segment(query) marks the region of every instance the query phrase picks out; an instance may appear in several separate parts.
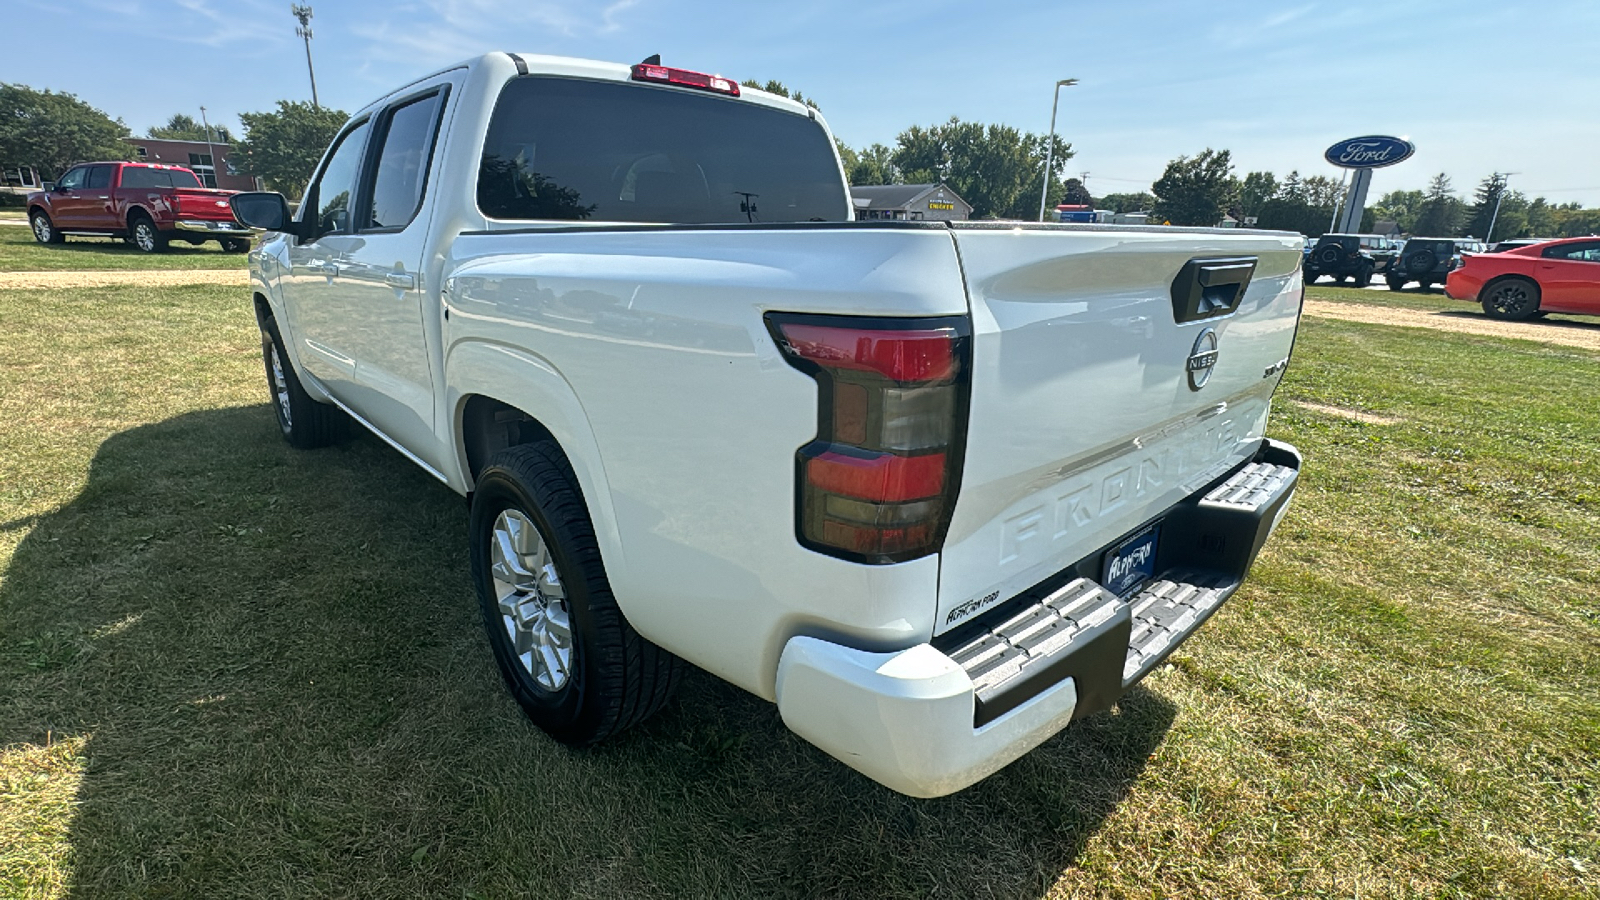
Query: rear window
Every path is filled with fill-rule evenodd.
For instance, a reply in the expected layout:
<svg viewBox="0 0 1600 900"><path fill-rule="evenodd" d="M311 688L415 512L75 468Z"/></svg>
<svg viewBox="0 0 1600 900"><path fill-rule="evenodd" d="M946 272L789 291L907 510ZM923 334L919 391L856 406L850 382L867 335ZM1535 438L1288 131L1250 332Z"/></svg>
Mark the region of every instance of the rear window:
<svg viewBox="0 0 1600 900"><path fill-rule="evenodd" d="M123 169L120 187L129 188L164 188L168 187L197 188L201 187L199 180L191 171L180 169L163 169L144 167L128 166Z"/></svg>
<svg viewBox="0 0 1600 900"><path fill-rule="evenodd" d="M847 218L849 207L830 141L819 123L810 118L730 98L646 85L527 75L509 82L499 98L489 128L477 186L478 208L490 218L680 223L712 223L836 221Z"/></svg>

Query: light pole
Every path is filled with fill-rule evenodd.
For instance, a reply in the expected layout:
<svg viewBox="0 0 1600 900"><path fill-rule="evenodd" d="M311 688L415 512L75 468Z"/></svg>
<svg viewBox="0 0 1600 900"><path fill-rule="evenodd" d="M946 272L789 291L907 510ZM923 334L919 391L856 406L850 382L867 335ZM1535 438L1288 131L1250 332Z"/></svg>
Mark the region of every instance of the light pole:
<svg viewBox="0 0 1600 900"><path fill-rule="evenodd" d="M1484 241L1485 245L1491 244L1493 232L1504 195L1507 189L1509 176L1521 173L1509 172L1505 173L1494 173L1500 180L1500 185L1496 197L1496 203Z"/></svg>
<svg viewBox="0 0 1600 900"><path fill-rule="evenodd" d="M296 33L304 39L309 74L314 108L320 110L320 105L318 101L311 53L309 43L313 35L310 23L313 13L312 7L308 5L291 4L292 15L299 21L299 25L296 29Z"/></svg>
<svg viewBox="0 0 1600 900"><path fill-rule="evenodd" d="M1059 101L1059 92L1062 87L1071 86L1077 84L1077 79L1060 79L1055 85L1049 136L1047 142L1047 158L1045 167L1039 212L1039 221L1044 222L1045 209L1052 172L1056 117Z"/></svg>
<svg viewBox="0 0 1600 900"><path fill-rule="evenodd" d="M212 136L207 119L205 106L199 106L202 113L202 122L205 129L206 141L208 148L208 154L211 162L212 174L212 184L209 186L214 188L218 186L216 175L218 163L212 140Z"/></svg>

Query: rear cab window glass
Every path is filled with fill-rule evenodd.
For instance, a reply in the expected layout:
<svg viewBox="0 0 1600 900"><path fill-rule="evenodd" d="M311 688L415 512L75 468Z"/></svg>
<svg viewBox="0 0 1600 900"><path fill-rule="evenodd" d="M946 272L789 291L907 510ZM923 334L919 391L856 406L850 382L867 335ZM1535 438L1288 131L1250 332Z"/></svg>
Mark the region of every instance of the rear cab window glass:
<svg viewBox="0 0 1600 900"><path fill-rule="evenodd" d="M394 109L389 116L378 155L371 193L371 203L366 227L374 229L401 229L412 220L420 206L437 129L438 113L444 96L437 92L412 100Z"/></svg>
<svg viewBox="0 0 1600 900"><path fill-rule="evenodd" d="M364 121L349 130L339 139L322 172L307 193L307 206L311 209L319 233L345 232L351 228L350 214L357 185L357 180L370 122Z"/></svg>
<svg viewBox="0 0 1600 900"><path fill-rule="evenodd" d="M679 223L773 223L846 220L850 207L828 135L815 119L735 98L635 83L526 75L509 82L499 98L490 123L477 184L478 207L487 217L504 219Z"/></svg>
<svg viewBox="0 0 1600 900"><path fill-rule="evenodd" d="M164 188L168 187L197 188L201 186L199 180L192 172L178 169L163 169L139 166L125 166L122 171L121 188Z"/></svg>

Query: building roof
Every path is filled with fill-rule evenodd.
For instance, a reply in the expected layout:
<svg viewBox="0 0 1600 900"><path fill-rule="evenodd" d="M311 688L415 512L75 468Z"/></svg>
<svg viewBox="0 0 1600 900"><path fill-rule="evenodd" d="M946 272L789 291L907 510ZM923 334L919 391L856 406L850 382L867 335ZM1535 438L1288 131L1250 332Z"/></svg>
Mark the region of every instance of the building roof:
<svg viewBox="0 0 1600 900"><path fill-rule="evenodd" d="M884 210L901 209L908 207L928 194L941 189L947 193L950 199L961 204L970 210L971 206L946 185L940 184L899 184L895 185L881 185L851 186L850 191L856 209Z"/></svg>

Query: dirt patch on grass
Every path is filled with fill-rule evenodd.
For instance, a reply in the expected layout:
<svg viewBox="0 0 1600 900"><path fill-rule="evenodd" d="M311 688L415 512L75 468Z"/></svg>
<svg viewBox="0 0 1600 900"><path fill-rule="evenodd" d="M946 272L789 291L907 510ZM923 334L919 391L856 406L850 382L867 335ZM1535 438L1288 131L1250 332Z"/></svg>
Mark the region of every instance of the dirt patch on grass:
<svg viewBox="0 0 1600 900"><path fill-rule="evenodd" d="M1295 404L1305 409L1334 417L1367 424L1378 425L1397 425L1403 420L1396 417L1382 415L1341 407L1299 400L1294 400Z"/></svg>
<svg viewBox="0 0 1600 900"><path fill-rule="evenodd" d="M22 272L0 273L0 289L40 289L92 287L118 285L134 285L160 287L191 284L248 284L248 271L243 269L208 270L187 269L183 270L133 270Z"/></svg>
<svg viewBox="0 0 1600 900"><path fill-rule="evenodd" d="M1531 340L1600 351L1600 323L1559 319L1549 319L1530 322L1506 322L1494 320L1468 309L1434 312L1357 303L1320 301L1307 299L1304 312L1312 316L1364 323L1441 330L1460 333Z"/></svg>

